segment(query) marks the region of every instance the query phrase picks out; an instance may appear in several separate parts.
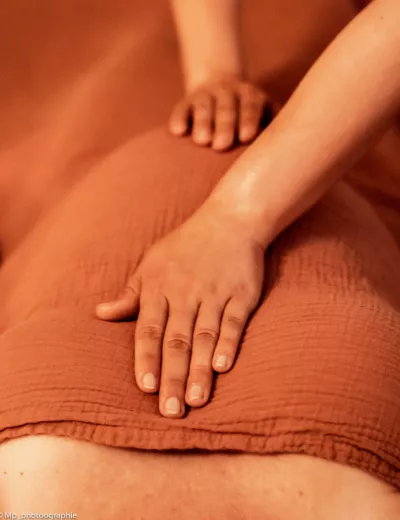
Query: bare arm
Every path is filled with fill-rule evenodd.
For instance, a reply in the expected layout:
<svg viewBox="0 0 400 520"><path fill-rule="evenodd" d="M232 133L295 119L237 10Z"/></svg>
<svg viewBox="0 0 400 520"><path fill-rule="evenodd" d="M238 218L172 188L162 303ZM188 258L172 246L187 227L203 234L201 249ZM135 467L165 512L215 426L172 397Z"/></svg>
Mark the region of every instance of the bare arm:
<svg viewBox="0 0 400 520"><path fill-rule="evenodd" d="M239 16L240 0L171 0L171 4L179 39L186 89L191 90L209 82L218 80L223 81L242 77L243 70L239 22Z"/></svg>
<svg viewBox="0 0 400 520"><path fill-rule="evenodd" d="M306 76L285 107L275 120L227 173L214 191L207 203L246 222L253 236L265 246L288 225L317 201L332 184L353 165L369 144L381 134L400 107L400 2L396 0L377 0L353 20L323 54Z"/></svg>
<svg viewBox="0 0 400 520"><path fill-rule="evenodd" d="M316 202L335 180L346 171L388 124L400 105L400 0L377 0L347 27L314 66L274 122L227 173L206 202L191 218L151 248L129 280L126 292L117 300L98 306L97 314L101 319L117 320L139 313L136 329L135 358L136 379L142 391L153 392L159 390L160 412L167 417L183 417L186 403L192 406L202 406L209 400L214 372L226 372L233 366L242 334L248 320L261 299L265 266L264 249L278 233ZM151 340L146 332L149 328L160 332Z"/></svg>
<svg viewBox="0 0 400 520"><path fill-rule="evenodd" d="M204 146L210 146L217 151L223 151L232 147L236 142L247 143L254 139L259 133L263 113L267 105L267 96L262 90L246 81L242 56L240 26L240 10L241 0L171 0L180 47L185 86L185 94L175 107L171 115L169 127L172 134L179 136L191 133L194 143Z"/></svg>

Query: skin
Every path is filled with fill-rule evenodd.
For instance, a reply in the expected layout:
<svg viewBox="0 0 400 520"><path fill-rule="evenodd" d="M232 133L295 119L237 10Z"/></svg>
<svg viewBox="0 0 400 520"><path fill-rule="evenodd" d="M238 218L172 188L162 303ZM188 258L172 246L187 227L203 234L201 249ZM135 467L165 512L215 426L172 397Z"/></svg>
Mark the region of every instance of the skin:
<svg viewBox="0 0 400 520"><path fill-rule="evenodd" d="M160 413L170 417L182 417L185 411L185 402L191 406L202 406L207 402L214 372L224 372L232 367L243 330L259 299L262 283L264 266L263 257L265 250L278 234L320 199L327 190L343 175L390 124L400 107L400 3L396 0L377 0L353 20L323 54L308 73L286 105L273 122L226 173L204 204L180 227L152 247L128 282L126 290L117 301L97 306L97 317L107 320L118 320L138 315L136 334L136 377L139 387L146 392L160 391ZM217 364L218 355L227 355L227 364L222 367ZM197 386L201 387L196 399L192 397L190 391ZM155 383L152 388L145 386L148 381Z"/></svg>
<svg viewBox="0 0 400 520"><path fill-rule="evenodd" d="M268 104L266 94L256 86L248 82L238 80L211 81L190 91L177 103L170 117L169 127L172 134L176 136L184 136L190 132L194 143L203 146L210 146L216 151L225 151L231 148L237 141L242 144L246 144L250 142L256 137L260 130L262 117Z"/></svg>
<svg viewBox="0 0 400 520"><path fill-rule="evenodd" d="M267 105L267 95L259 88L247 80L243 65L240 32L240 0L207 0L191 2L184 0L172 0L171 4L180 45L185 89L185 94L172 111L169 124L170 132L178 137L189 133L196 144L203 146L210 146L217 151L224 151L232 147L237 142L244 144L253 140L259 132L261 120Z"/></svg>
<svg viewBox="0 0 400 520"><path fill-rule="evenodd" d="M263 455L236 453L170 453L116 448L64 437L37 435L19 438L0 444L1 471L0 476L0 512L8 511L17 516L27 512L76 512L78 520L244 520L398 520L400 516L400 496L388 485L362 470L303 455Z"/></svg>

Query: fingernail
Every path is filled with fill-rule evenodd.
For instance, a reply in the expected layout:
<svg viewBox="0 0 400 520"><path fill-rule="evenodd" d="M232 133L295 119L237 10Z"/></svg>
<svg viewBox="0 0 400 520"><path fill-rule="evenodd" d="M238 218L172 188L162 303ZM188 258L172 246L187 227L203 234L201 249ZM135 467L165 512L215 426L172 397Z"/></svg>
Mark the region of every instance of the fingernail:
<svg viewBox="0 0 400 520"><path fill-rule="evenodd" d="M191 385L189 392L189 399L192 401L199 400L203 400L204 396L203 388L198 384L195 383Z"/></svg>
<svg viewBox="0 0 400 520"><path fill-rule="evenodd" d="M215 366L218 368L227 368L228 366L228 357L225 355L218 355L216 359L216 361Z"/></svg>
<svg viewBox="0 0 400 520"><path fill-rule="evenodd" d="M112 302L106 302L98 304L96 308L97 308L97 310L101 312L104 311L108 311L114 307L116 303L115 301L110 301Z"/></svg>
<svg viewBox="0 0 400 520"><path fill-rule="evenodd" d="M240 134L239 139L240 137L240 141L245 142L246 142L252 139L253 137L253 132L249 131L242 131Z"/></svg>
<svg viewBox="0 0 400 520"><path fill-rule="evenodd" d="M176 397L171 397L166 400L165 405L165 412L169 415L175 415L179 414L180 410L180 402L178 398Z"/></svg>
<svg viewBox="0 0 400 520"><path fill-rule="evenodd" d="M229 148L229 144L223 139L216 139L213 144L213 148L217 150L224 150L228 148Z"/></svg>
<svg viewBox="0 0 400 520"><path fill-rule="evenodd" d="M156 386L156 380L153 374L151 373L147 373L143 376L142 380L142 384L145 389L151 390L155 390Z"/></svg>
<svg viewBox="0 0 400 520"><path fill-rule="evenodd" d="M208 134L204 133L197 133L194 137L195 142L198 144L207 144L210 142L210 138Z"/></svg>
<svg viewBox="0 0 400 520"><path fill-rule="evenodd" d="M181 135L185 133L186 132L186 128L185 127L181 125L176 125L176 124L172 126L171 129L172 132L177 135Z"/></svg>

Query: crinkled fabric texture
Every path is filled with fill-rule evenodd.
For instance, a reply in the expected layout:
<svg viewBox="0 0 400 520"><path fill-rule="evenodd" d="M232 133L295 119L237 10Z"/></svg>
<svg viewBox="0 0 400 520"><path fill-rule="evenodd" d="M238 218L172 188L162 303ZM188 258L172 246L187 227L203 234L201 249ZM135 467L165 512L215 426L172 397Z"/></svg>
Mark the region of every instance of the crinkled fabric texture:
<svg viewBox="0 0 400 520"><path fill-rule="evenodd" d="M133 373L134 323L106 323L95 319L94 304L116 296L145 251L157 239L184 221L200 204L241 151L220 155L168 136L163 124L181 92L177 50L171 19L165 0L72 0L24 2L2 0L0 23L0 111L0 232L2 259L0 275L0 440L45 433L83 439L106 445L154 450L178 449L235 450L265 454L302 453L357 466L400 488L400 154L400 134L394 126L352 173L274 243L266 256L265 296L246 332L237 363L230 373L218 377L210 405L191 411L180 421L159 417L156 396L142 395L135 386ZM343 0L250 0L244 14L251 74L283 103L312 62L354 13L351 1Z"/></svg>

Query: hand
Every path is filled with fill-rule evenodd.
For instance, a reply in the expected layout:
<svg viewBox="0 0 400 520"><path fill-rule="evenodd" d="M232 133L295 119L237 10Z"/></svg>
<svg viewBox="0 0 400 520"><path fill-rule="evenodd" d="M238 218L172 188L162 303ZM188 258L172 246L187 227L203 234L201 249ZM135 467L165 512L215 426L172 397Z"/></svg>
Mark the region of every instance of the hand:
<svg viewBox="0 0 400 520"><path fill-rule="evenodd" d="M256 137L261 129L262 118L267 107L267 95L260 89L251 83L239 81L231 81L229 82L219 82L198 88L186 96L175 106L170 119L169 127L172 134L178 136L186 135L191 129L192 138L195 143L204 146L210 146L217 151L225 151L233 146L236 137L241 144L249 143Z"/></svg>
<svg viewBox="0 0 400 520"><path fill-rule="evenodd" d="M135 337L135 375L138 386L143 392L152 393L159 391L159 409L163 416L181 418L185 412L185 402L191 406L202 406L209 400L214 372L227 372L233 365L242 334L250 315L257 305L261 294L264 271L264 249L255 241L238 221L214 211L202 209L189 220L151 248L129 280L124 293L117 301L97 305L97 317L106 320L122 320L138 315Z"/></svg>

